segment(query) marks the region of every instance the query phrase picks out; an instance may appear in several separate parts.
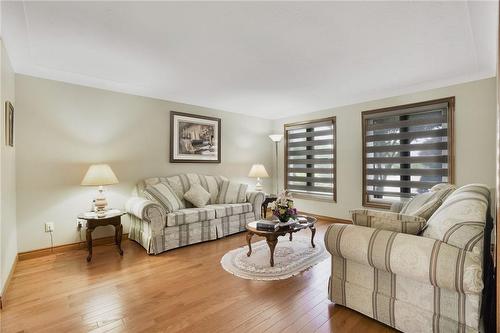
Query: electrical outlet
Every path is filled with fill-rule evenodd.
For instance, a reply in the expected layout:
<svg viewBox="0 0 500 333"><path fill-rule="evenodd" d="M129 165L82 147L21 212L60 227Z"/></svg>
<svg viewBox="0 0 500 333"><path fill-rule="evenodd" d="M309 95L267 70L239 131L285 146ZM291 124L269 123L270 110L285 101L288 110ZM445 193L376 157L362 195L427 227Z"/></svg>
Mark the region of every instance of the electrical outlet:
<svg viewBox="0 0 500 333"><path fill-rule="evenodd" d="M48 222L46 223L45 224L45 232L53 232L54 230L54 223L52 222Z"/></svg>
<svg viewBox="0 0 500 333"><path fill-rule="evenodd" d="M83 220L79 219L76 220L77 226L77 230L81 230L83 227Z"/></svg>

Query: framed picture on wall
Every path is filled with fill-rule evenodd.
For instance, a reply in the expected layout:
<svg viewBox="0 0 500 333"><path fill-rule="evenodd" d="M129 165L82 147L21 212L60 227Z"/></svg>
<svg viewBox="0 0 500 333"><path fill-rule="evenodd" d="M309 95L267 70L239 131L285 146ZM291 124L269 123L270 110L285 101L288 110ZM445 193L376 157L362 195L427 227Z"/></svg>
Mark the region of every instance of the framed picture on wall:
<svg viewBox="0 0 500 333"><path fill-rule="evenodd" d="M6 145L13 147L14 145L14 108L10 101L6 101L5 104L5 139Z"/></svg>
<svg viewBox="0 0 500 333"><path fill-rule="evenodd" d="M170 116L170 163L221 163L221 119L217 118L171 111Z"/></svg>

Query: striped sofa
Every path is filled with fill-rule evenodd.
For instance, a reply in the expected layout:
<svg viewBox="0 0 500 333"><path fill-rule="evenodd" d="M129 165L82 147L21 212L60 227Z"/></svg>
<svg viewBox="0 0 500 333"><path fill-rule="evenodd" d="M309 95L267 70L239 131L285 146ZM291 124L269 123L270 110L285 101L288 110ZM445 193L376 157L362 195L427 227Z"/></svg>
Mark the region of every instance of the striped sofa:
<svg viewBox="0 0 500 333"><path fill-rule="evenodd" d="M333 302L353 309L404 332L479 332L481 308L483 299L483 273L489 265L489 253L484 250L489 243L492 225L489 211L490 203L490 192L485 185L472 184L461 187L450 194L428 220L424 229L417 235L388 229L379 224L382 228L345 224L332 224L325 233L325 244L332 257L332 272L329 281L329 299ZM401 219L392 219L397 224Z"/></svg>
<svg viewBox="0 0 500 333"><path fill-rule="evenodd" d="M228 182L224 176L210 176L195 174L181 174L169 177L159 177L144 179L136 185L133 195L126 203L126 209L131 221L129 233L129 238L141 244L149 254L158 254L165 251L196 243L213 240L232 234L244 231L247 223L261 218L261 206L265 195L261 192L252 192L246 191L246 186L242 186L243 190L238 196L243 195L243 202L227 204L221 204L217 201L222 184ZM175 199L174 207L162 205L155 199L147 195L147 188L161 183L165 184L168 188L173 190ZM195 208L191 203L184 199L184 195L193 184L200 184L210 195L209 203L203 208ZM180 205L182 209L176 209Z"/></svg>

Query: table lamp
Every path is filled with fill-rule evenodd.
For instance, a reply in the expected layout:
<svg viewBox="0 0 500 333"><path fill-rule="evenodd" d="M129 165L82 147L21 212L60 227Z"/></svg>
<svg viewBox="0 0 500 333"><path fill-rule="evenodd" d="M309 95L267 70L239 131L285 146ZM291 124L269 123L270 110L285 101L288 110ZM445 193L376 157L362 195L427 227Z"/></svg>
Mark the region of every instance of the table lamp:
<svg viewBox="0 0 500 333"><path fill-rule="evenodd" d="M256 178L257 178L257 182L255 186L255 190L259 192L263 190L263 187L261 183L261 178L265 178L269 177L269 176L263 164L253 164L250 171L247 177Z"/></svg>
<svg viewBox="0 0 500 333"><path fill-rule="evenodd" d="M103 186L117 184L118 180L109 165L105 164L95 164L90 166L83 179L80 185L87 186L98 186L98 193L94 201L94 207L96 212L99 217L105 215L107 208L107 201L104 195L104 190Z"/></svg>

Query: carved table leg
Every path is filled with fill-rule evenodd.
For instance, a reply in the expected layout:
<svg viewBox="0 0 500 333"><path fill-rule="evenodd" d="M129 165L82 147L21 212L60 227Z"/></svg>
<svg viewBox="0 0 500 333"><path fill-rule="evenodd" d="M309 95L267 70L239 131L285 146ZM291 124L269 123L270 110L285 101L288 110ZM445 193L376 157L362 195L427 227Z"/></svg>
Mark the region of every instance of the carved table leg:
<svg viewBox="0 0 500 333"><path fill-rule="evenodd" d="M270 249L270 266L273 267L274 267L274 253L276 245L278 242L278 240L276 236L269 236L265 238Z"/></svg>
<svg viewBox="0 0 500 333"><path fill-rule="evenodd" d="M115 244L117 245L118 249L120 255L123 256L123 251L121 247L121 241L122 239L123 227L121 223L115 226Z"/></svg>
<svg viewBox="0 0 500 333"><path fill-rule="evenodd" d="M248 258L250 256L252 252L251 242L252 236L253 238L253 233L249 231L250 232L247 232L246 238L249 249L248 253L247 254Z"/></svg>
<svg viewBox="0 0 500 333"><path fill-rule="evenodd" d="M289 241L293 241L292 240L293 236L292 238L293 233L291 231L289 234Z"/></svg>
<svg viewBox="0 0 500 333"><path fill-rule="evenodd" d="M310 227L311 233L312 233L311 238L311 244L314 249L315 247L314 240L315 232L316 234L316 229L314 225Z"/></svg>
<svg viewBox="0 0 500 333"><path fill-rule="evenodd" d="M87 262L90 262L92 258L92 234L93 228L87 228L86 233L86 239L88 251Z"/></svg>

